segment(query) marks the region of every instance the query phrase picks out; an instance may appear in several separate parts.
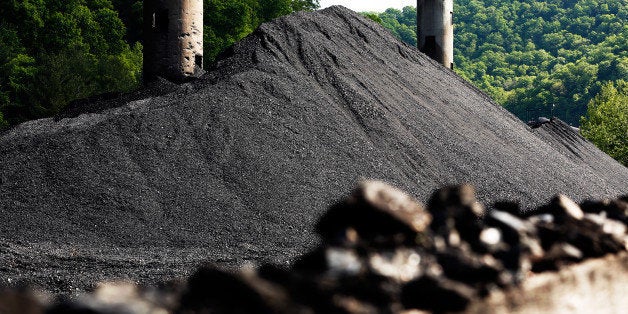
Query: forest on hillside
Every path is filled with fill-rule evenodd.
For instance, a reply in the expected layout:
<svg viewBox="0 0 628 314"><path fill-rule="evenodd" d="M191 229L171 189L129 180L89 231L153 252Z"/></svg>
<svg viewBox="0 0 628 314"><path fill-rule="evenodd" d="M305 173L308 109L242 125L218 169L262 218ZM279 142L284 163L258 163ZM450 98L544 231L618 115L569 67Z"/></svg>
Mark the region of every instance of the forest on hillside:
<svg viewBox="0 0 628 314"><path fill-rule="evenodd" d="M628 80L628 2L612 0L456 0L454 12L455 32L455 71L491 96L524 121L539 115L549 116L553 115L575 126L579 126L581 116L586 116L588 103L597 95L606 83ZM416 7L407 7L402 10L389 9L382 13L368 15L390 29L398 38L411 45L416 45Z"/></svg>
<svg viewBox="0 0 628 314"><path fill-rule="evenodd" d="M0 99L0 129L29 120L55 115L73 100L110 92L126 92L137 88L141 82L142 60L142 0L1 0L0 5ZM204 0L205 15L204 22L204 49L206 64L211 63L221 51L250 33L263 22L300 10L313 10L318 8L318 0Z"/></svg>

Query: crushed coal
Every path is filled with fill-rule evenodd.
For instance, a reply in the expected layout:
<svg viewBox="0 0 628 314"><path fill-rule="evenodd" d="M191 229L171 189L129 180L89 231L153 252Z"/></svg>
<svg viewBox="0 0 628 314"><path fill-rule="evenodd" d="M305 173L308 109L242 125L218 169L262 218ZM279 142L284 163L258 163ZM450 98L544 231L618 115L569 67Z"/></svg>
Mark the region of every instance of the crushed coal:
<svg viewBox="0 0 628 314"><path fill-rule="evenodd" d="M204 259L231 268L247 262L285 264L318 245L314 226L331 202L340 199L360 178L377 178L410 192L414 198L427 203L434 188L464 182L474 183L479 202L488 204L502 200L519 203L522 213L543 205L559 192L574 200L614 198L627 192L628 169L611 159L557 119L532 130L459 76L399 41L379 25L341 6L310 13L298 13L266 23L223 55L201 80L177 86L164 82L134 94L88 100L74 104L56 118L27 122L0 134L0 278L3 285L28 280L49 289L70 293L91 287L97 281L114 278L153 283L165 277L185 276ZM541 230L557 240L543 245L548 250L556 243L558 255L578 256L569 244L584 254L614 248L612 240L586 249L573 244L575 239L558 236L552 226ZM433 216L438 223L452 219L455 226L439 225L433 232L448 235L438 242L447 246L456 241L456 233L477 236L478 226L460 228L457 221L463 217L447 209L455 218ZM392 243L405 243L416 226L400 215L389 226L405 226ZM508 248L494 248L478 242L472 249L501 250L508 254ZM477 268L477 259L453 261ZM508 237L526 238L512 226ZM495 228L508 223L495 221ZM599 239L586 235L587 242ZM387 213L373 210L373 216Z"/></svg>
<svg viewBox="0 0 628 314"><path fill-rule="evenodd" d="M608 202L586 202L587 212L566 196L558 195L547 204L534 210L531 215L513 215L476 202L474 188L469 185L443 187L435 192L427 209L404 192L379 181L364 181L349 197L332 206L319 222L317 230L322 239L320 246L289 267L280 267L268 264L258 267L248 266L237 272L229 271L213 265L203 265L187 279L163 287L141 286L122 282L101 284L90 294L83 293L77 299L53 298L37 299L30 289L0 291L0 309L18 312L28 309L33 313L126 313L133 314L156 313L407 313L414 311L429 313L461 312L500 291L514 291L513 295L533 293L523 289L521 283L534 276L533 272L564 269L577 262L610 254L627 257L628 234L625 222L628 203L618 199L613 207L622 207L625 213L616 219L607 218ZM563 289L584 289L584 282L570 283L562 277ZM461 231L467 225L480 231L472 236ZM376 214L378 219L365 222L364 217ZM431 219L434 213L444 214L442 219ZM609 223L616 224L616 229L606 227ZM550 290L541 288L540 293L547 294ZM591 282L601 279L588 276ZM615 302L606 298L600 302ZM522 302L515 299L504 302ZM440 226L444 221L447 227Z"/></svg>

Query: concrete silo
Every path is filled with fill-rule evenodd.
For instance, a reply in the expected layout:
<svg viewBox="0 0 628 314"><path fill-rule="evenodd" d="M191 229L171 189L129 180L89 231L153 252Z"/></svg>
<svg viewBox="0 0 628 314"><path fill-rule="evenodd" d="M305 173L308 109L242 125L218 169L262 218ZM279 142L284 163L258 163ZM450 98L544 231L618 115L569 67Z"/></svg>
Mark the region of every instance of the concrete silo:
<svg viewBox="0 0 628 314"><path fill-rule="evenodd" d="M182 82L201 75L203 70L203 0L144 0L144 67L144 82L154 81L158 77L163 77L173 81Z"/></svg>
<svg viewBox="0 0 628 314"><path fill-rule="evenodd" d="M420 50L438 62L449 68L453 68L453 38L454 34L453 15L453 0L417 0L418 21L417 25L418 29L417 45Z"/></svg>

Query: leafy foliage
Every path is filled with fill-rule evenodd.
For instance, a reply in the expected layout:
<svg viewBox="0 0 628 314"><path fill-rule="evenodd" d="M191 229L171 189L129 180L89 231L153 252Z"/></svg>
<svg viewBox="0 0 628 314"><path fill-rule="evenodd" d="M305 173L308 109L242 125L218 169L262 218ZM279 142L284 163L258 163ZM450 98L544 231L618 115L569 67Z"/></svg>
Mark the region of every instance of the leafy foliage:
<svg viewBox="0 0 628 314"><path fill-rule="evenodd" d="M614 83L608 83L603 86L600 92L594 99L589 102L587 116L582 118L581 132L587 139L591 140L594 144L624 165L628 166L628 82L621 80Z"/></svg>
<svg viewBox="0 0 628 314"><path fill-rule="evenodd" d="M399 10L392 8L387 9L386 11L378 15L382 25L391 31L399 39L411 45L416 46L417 40L417 11L415 7L406 6L401 10Z"/></svg>
<svg viewBox="0 0 628 314"><path fill-rule="evenodd" d="M30 119L53 115L66 105L71 100L109 91L122 91L132 89L139 83L141 72L141 45L130 46L124 39L126 30L110 0L15 0L0 2L0 14L3 18L0 25L0 111L4 119L4 125L12 125Z"/></svg>
<svg viewBox="0 0 628 314"><path fill-rule="evenodd" d="M234 43L240 40L249 34L254 30L262 23L273 19L296 11L307 10L313 10L318 8L318 0L204 0L204 57L207 63L212 63L219 54Z"/></svg>
<svg viewBox="0 0 628 314"><path fill-rule="evenodd" d="M512 112L524 120L535 115L548 115L552 113L570 124L578 125L581 116L586 114L587 105L605 83L628 78L628 5L627 1L602 0L455 0L455 65L458 73L486 92ZM402 34L408 30L415 30L416 24L414 20L402 17L401 11L390 9L379 15L383 25L408 44L415 45L417 40ZM414 8L404 8L403 12L409 11Z"/></svg>

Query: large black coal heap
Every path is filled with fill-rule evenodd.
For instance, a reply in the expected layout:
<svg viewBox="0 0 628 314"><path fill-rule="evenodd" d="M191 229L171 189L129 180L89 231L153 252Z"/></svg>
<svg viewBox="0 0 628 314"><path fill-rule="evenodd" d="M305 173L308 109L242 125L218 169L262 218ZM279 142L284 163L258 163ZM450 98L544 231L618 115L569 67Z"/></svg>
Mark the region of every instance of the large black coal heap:
<svg viewBox="0 0 628 314"><path fill-rule="evenodd" d="M18 280L28 277L46 286L69 290L93 280L119 276L149 281L159 277L182 274L203 258L233 266L246 260L284 262L314 246L317 240L313 232L315 221L329 205L351 189L360 178L374 178L387 181L424 201L437 186L466 182L476 184L480 200L486 203L504 199L522 202L523 208L537 207L559 191L578 201L588 198L615 197L628 191L628 170L584 141L571 141L570 133L533 131L451 71L435 63L414 48L401 43L380 26L341 6L310 13L299 13L267 23L224 54L203 79L145 97L133 97L121 106L92 105L82 114L75 109L59 118L30 121L0 135L0 265L0 278ZM574 155L579 149L594 153Z"/></svg>

